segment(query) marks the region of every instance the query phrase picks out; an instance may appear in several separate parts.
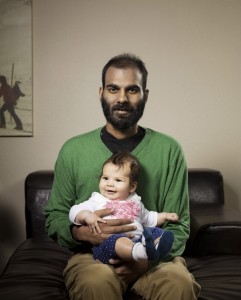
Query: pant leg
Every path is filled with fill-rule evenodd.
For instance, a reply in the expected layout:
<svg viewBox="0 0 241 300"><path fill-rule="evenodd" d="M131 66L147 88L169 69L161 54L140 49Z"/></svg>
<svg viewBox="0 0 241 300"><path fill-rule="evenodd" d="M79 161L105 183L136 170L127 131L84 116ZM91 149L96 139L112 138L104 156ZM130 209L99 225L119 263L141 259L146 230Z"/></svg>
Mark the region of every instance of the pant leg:
<svg viewBox="0 0 241 300"><path fill-rule="evenodd" d="M195 280L191 273L187 270L186 265L184 258L180 257L176 257L173 261L169 262L161 263L150 271L145 274L137 280L133 287L137 294L138 294L147 300L158 300L162 299L167 300L196 300L200 291L200 286Z"/></svg>
<svg viewBox="0 0 241 300"><path fill-rule="evenodd" d="M9 105L8 110L13 118L15 122L17 130L18 129L23 129L22 123L20 119L17 115L14 108L14 105Z"/></svg>
<svg viewBox="0 0 241 300"><path fill-rule="evenodd" d="M119 280L112 268L108 265L100 263L94 260L92 254L84 254L78 253L70 258L64 272L65 283L71 300L89 300L93 299L104 300L122 300L122 295L125 291L127 287L124 283Z"/></svg>
<svg viewBox="0 0 241 300"><path fill-rule="evenodd" d="M4 117L4 112L8 109L6 104L4 103L0 110L0 125L4 127L6 126L5 115Z"/></svg>

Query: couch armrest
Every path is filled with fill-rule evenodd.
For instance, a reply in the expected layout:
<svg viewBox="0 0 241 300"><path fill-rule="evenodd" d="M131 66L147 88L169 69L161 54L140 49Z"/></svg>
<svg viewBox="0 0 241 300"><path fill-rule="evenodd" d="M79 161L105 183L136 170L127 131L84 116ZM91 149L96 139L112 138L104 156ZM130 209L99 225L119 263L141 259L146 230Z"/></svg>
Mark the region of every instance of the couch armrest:
<svg viewBox="0 0 241 300"><path fill-rule="evenodd" d="M191 219L191 232L190 237L187 244L186 254L194 256L200 256L216 254L228 254L241 255L241 213L234 210L228 208L223 205L205 205L201 206L192 208L190 213Z"/></svg>

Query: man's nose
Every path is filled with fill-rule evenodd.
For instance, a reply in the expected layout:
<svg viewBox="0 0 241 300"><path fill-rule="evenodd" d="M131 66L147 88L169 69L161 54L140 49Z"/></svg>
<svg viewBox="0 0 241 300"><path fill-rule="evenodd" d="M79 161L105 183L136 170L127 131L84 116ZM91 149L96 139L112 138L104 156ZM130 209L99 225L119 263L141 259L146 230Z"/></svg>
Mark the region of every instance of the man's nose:
<svg viewBox="0 0 241 300"><path fill-rule="evenodd" d="M118 101L118 102L122 103L123 102L127 102L128 100L128 98L125 90L120 90Z"/></svg>

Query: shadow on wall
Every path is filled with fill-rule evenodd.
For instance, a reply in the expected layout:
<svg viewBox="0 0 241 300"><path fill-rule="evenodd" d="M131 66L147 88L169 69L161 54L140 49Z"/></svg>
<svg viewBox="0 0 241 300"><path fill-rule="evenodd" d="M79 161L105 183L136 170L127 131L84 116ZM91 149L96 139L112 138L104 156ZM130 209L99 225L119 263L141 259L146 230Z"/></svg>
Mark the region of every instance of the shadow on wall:
<svg viewBox="0 0 241 300"><path fill-rule="evenodd" d="M0 207L0 274L1 274L9 258L21 241L20 237L21 235L20 229L21 227L20 223L18 220L18 216L15 215L14 210L10 207L6 206L5 204L1 204Z"/></svg>

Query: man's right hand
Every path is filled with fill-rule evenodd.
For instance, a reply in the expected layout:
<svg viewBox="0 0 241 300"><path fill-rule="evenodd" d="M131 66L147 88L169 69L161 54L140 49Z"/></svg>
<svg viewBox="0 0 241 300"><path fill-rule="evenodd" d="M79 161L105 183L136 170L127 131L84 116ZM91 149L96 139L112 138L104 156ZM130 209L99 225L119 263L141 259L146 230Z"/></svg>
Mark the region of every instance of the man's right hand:
<svg viewBox="0 0 241 300"><path fill-rule="evenodd" d="M127 219L105 219L107 223L99 223L99 226L101 230L101 234L93 235L93 234L89 228L89 227L85 225L77 226L76 225L72 226L72 235L75 240L80 241L85 241L89 242L94 245L98 245L108 238L110 235L118 233L126 233L127 237L131 238L135 235L129 233L127 233L136 229L136 226L132 225L128 225L134 221ZM96 211L95 214L102 218L103 217L109 215L111 215L112 211L111 209L101 209L103 210Z"/></svg>

